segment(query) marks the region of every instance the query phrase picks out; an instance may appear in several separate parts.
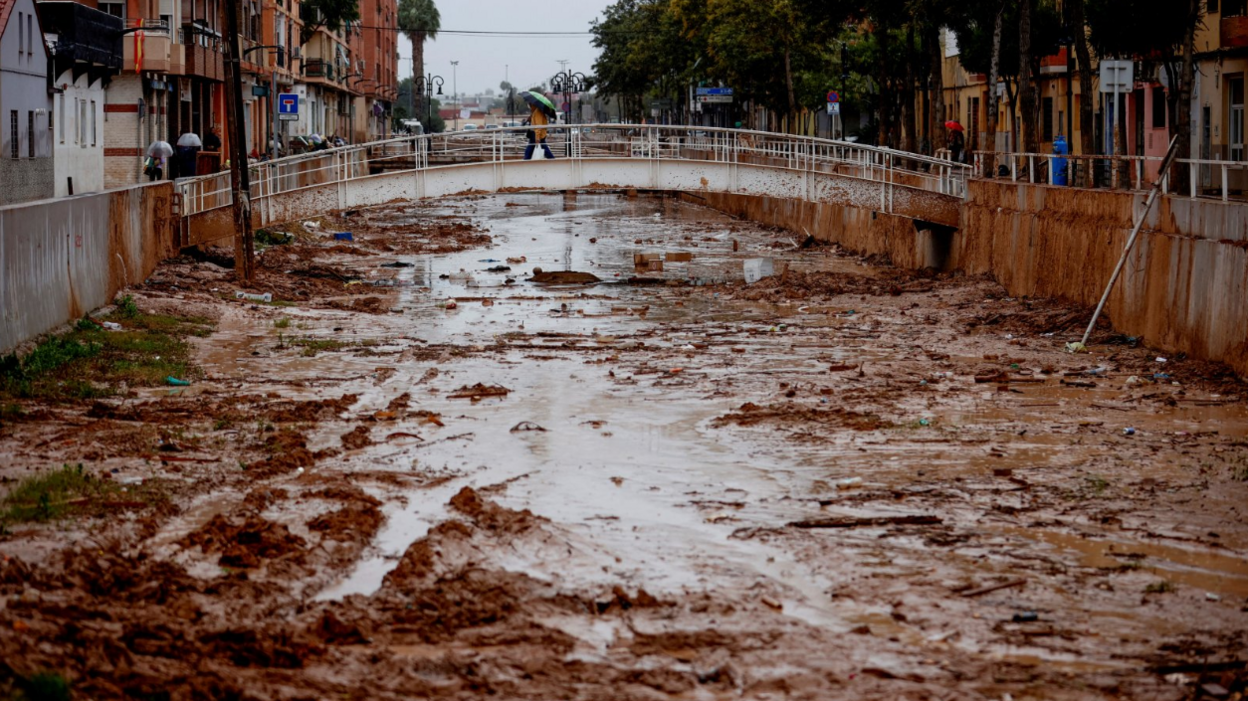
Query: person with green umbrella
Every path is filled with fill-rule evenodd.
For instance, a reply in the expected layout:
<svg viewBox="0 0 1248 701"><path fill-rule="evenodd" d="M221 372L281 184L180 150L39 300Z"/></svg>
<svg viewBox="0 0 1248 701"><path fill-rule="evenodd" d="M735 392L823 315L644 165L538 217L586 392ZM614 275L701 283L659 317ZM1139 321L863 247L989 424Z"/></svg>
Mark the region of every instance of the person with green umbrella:
<svg viewBox="0 0 1248 701"><path fill-rule="evenodd" d="M522 93L522 97L530 107L530 117L525 123L532 126L549 125L549 118L556 114L553 103L538 91L530 90ZM548 159L554 159L553 153L546 143L547 129L531 129L526 132L528 143L525 151L524 160L531 160L538 144L542 147L544 157Z"/></svg>

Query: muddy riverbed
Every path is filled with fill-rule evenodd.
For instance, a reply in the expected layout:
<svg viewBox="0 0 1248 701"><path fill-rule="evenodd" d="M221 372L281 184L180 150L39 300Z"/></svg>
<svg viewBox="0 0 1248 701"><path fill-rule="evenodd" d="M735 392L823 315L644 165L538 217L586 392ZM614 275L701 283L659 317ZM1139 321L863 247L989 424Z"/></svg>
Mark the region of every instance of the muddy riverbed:
<svg viewBox="0 0 1248 701"><path fill-rule="evenodd" d="M1063 353L1088 313L1043 300L1011 299L990 280L902 271L672 199L582 193L578 196L512 194L351 212L289 227L296 240L264 249L254 293L271 293L273 303L236 299L233 275L217 258L171 260L132 292L140 309L213 319L213 333L192 340L196 373L189 386L137 387L94 401L20 402L22 413L0 425L0 475L9 483L70 463L127 490L161 489L157 505L114 497L98 511L57 521L11 524L0 538L0 683L18 690L39 672L63 676L79 698L980 699L1239 699L1248 683L1248 408L1243 385L1223 368L1167 355L1102 326L1086 354ZM537 284L533 270L589 272L597 284ZM746 286L745 260L772 257L777 275Z"/></svg>

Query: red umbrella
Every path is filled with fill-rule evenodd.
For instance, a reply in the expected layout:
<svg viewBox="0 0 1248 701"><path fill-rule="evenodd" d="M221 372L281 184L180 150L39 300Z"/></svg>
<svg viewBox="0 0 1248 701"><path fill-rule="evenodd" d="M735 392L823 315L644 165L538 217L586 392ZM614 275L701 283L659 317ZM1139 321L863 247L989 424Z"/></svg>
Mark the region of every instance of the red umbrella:
<svg viewBox="0 0 1248 701"><path fill-rule="evenodd" d="M964 131L964 127L956 120L950 120L945 123L945 128L956 131Z"/></svg>

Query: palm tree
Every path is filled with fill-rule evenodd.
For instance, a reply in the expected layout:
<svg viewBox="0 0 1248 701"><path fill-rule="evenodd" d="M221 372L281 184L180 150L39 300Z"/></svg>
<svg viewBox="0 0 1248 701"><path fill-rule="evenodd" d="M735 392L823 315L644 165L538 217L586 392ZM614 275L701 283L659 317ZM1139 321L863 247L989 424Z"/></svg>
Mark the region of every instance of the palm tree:
<svg viewBox="0 0 1248 701"><path fill-rule="evenodd" d="M412 108L414 117L418 113L416 109L415 96L418 91L418 76L424 76L423 55L423 45L426 40L435 40L440 27L440 14L433 0L400 0L398 7L398 27L412 43L413 51L412 72L413 78L412 93L413 101Z"/></svg>

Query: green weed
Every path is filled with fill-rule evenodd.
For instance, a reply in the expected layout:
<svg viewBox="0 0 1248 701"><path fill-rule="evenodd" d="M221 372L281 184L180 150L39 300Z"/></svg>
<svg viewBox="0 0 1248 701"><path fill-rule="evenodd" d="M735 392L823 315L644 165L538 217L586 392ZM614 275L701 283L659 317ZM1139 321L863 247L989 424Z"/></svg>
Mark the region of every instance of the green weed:
<svg viewBox="0 0 1248 701"><path fill-rule="evenodd" d="M274 328L283 329L289 328L291 324L290 318L284 317L274 321L273 324Z"/></svg>
<svg viewBox="0 0 1248 701"><path fill-rule="evenodd" d="M44 522L58 519L73 511L81 499L115 494L120 489L115 483L100 480L85 472L82 465L72 467L65 465L57 470L24 479L4 498L0 512L0 522L11 523L34 521Z"/></svg>
<svg viewBox="0 0 1248 701"><path fill-rule="evenodd" d="M54 672L45 671L36 674L17 683L22 694L16 698L26 701L69 701L72 697L70 682L63 676Z"/></svg>
<svg viewBox="0 0 1248 701"><path fill-rule="evenodd" d="M124 319L134 319L139 317L141 313L131 294L115 300L116 310L115 308L114 315Z"/></svg>

